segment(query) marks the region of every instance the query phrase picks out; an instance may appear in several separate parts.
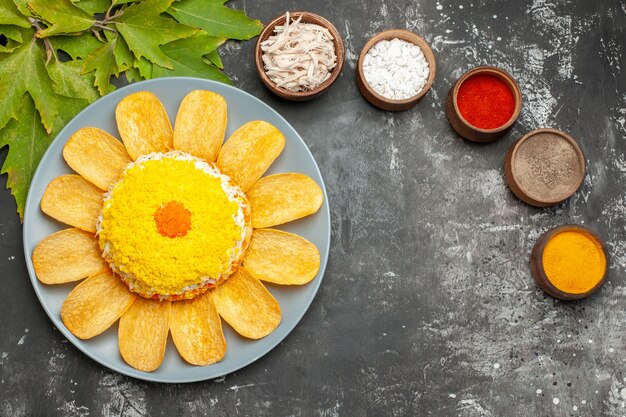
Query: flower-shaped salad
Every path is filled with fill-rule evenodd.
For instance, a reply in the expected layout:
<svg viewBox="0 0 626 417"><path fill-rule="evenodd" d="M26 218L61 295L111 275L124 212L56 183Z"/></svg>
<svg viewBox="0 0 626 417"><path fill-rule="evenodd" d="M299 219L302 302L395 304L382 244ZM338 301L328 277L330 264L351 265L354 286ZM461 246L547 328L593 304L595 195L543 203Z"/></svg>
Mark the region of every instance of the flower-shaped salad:
<svg viewBox="0 0 626 417"><path fill-rule="evenodd" d="M188 94L181 103L173 130L161 101L151 92L137 92L122 99L115 110L121 142L100 129L88 127L76 131L63 148L63 158L78 175L61 175L50 182L41 200L41 210L55 219L70 226L43 239L34 250L33 263L38 280L46 284L60 284L85 279L70 292L60 310L64 325L78 338L89 339L105 331L119 319L118 339L121 357L137 370L152 371L161 365L169 332L181 356L192 365L207 365L220 361L227 352L221 318L240 334L253 340L267 336L281 323L280 305L260 281L284 285L305 285L317 275L321 257L315 245L300 236L270 228L317 212L323 201L322 189L309 177L299 173L283 173L261 177L285 147L285 138L275 126L260 120L242 125L222 146L227 124L227 103L221 95L199 89Z"/></svg>

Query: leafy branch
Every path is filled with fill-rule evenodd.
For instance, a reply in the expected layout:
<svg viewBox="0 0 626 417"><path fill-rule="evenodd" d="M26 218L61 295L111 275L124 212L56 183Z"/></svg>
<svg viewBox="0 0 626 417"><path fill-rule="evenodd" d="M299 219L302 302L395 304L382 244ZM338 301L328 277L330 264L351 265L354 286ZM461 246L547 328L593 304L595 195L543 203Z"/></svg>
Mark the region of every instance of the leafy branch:
<svg viewBox="0 0 626 417"><path fill-rule="evenodd" d="M28 187L41 156L54 137L71 118L91 102L115 89L112 79L124 76L130 82L151 78L174 76L189 76L207 78L229 83L228 77L221 71L223 66L217 49L228 39L245 40L257 36L263 26L259 21L248 18L244 12L226 7L223 0L150 0L0 0L0 147L9 146L9 151L0 173L8 173L7 184L16 200L18 213L22 216Z"/></svg>

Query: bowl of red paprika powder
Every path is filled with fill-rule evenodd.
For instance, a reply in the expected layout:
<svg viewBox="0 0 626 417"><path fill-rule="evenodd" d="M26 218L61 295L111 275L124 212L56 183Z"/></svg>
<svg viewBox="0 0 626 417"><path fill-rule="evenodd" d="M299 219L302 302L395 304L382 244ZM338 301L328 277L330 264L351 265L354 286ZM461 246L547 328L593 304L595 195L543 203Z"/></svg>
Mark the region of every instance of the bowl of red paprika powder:
<svg viewBox="0 0 626 417"><path fill-rule="evenodd" d="M447 97L446 106L447 116L452 127L463 138L476 142L490 142L496 140L505 134L513 125L521 113L522 101L520 88L512 76L505 71L496 67L488 66L482 66L470 70L463 74L451 88Z"/></svg>

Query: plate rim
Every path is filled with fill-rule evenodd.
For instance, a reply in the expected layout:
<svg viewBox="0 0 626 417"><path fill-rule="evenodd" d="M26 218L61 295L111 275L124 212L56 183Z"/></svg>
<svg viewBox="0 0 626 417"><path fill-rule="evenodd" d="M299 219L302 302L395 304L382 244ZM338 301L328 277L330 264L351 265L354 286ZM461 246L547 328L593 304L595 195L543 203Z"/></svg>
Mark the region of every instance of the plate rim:
<svg viewBox="0 0 626 417"><path fill-rule="evenodd" d="M78 348L81 352L107 369L136 379L153 382L178 384L205 381L219 378L236 372L255 362L273 350L286 339L300 322L309 309L318 292L324 278L329 256L332 234L330 204L323 175L314 156L298 131L277 111L273 107L251 94L235 86L207 79L191 77L164 77L131 83L99 98L87 106L77 114L59 131L42 156L33 175L26 199L22 229L23 247L28 274L32 285L40 304L53 324L74 347ZM34 180L43 168L42 162L49 154L53 153L53 144L66 133L71 122L107 96L123 96L126 90L136 89L138 85L145 85L167 83L173 79L192 82L206 83L207 87L215 85L241 93L268 108L291 129L296 133L297 137L302 143L308 155L313 162L315 172L319 175L324 199L321 209L326 212L328 220L326 238L326 247L321 259L320 268L317 275L319 279L309 284L314 286L314 292L291 326L285 328L285 333L271 345L263 350L258 354L231 369L206 377L200 376L188 378L180 378L165 380L156 376L152 373L140 371L130 367L137 373L133 373L106 363L97 356L88 351L73 334L69 331L65 325L59 326L55 323L59 318L55 317L44 302L38 284L28 246L30 240L27 236L27 225L34 192L33 187ZM35 204L38 208L40 204Z"/></svg>

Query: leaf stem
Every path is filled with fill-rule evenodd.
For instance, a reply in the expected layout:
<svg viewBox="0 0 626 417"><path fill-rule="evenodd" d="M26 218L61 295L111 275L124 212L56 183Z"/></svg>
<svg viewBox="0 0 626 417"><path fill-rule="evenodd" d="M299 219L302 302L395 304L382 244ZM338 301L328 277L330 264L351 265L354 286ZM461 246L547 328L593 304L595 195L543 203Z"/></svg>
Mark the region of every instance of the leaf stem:
<svg viewBox="0 0 626 417"><path fill-rule="evenodd" d="M114 6L112 3L111 5L106 12L104 18L105 21L109 20L110 13Z"/></svg>
<svg viewBox="0 0 626 417"><path fill-rule="evenodd" d="M105 21L107 22L123 15L123 11L122 10L118 10L114 15L109 18L106 18L105 16Z"/></svg>
<svg viewBox="0 0 626 417"><path fill-rule="evenodd" d="M111 23L115 23L112 20L122 15L123 11L118 9L112 16L111 13L115 6L112 5L106 12L103 19L100 21L96 21L89 30L90 30L99 41L105 42L102 36L101 31L108 31L112 32L117 33L116 29L108 26Z"/></svg>
<svg viewBox="0 0 626 417"><path fill-rule="evenodd" d="M97 29L112 31L112 32L116 32L116 30L103 24L100 22L95 22L92 27L99 28Z"/></svg>
<svg viewBox="0 0 626 417"><path fill-rule="evenodd" d="M104 30L116 33L118 32L115 29L108 26L109 23L114 23L113 20L123 14L123 10L117 10L111 17L111 13L115 6L112 5L106 12L104 18L100 21L96 21L89 30L96 36L97 40L104 41L100 32Z"/></svg>
<svg viewBox="0 0 626 417"><path fill-rule="evenodd" d="M92 27L90 30L94 35L100 42L105 42L105 40L101 38L100 32Z"/></svg>
<svg viewBox="0 0 626 417"><path fill-rule="evenodd" d="M48 64L52 58L52 56L56 56L54 52L54 49L51 44L48 38L44 36L43 41L46 51L46 59L45 64ZM37 38L37 34L43 29L40 24L42 21L38 19L32 17L28 17L28 19L31 24L36 30L35 39L34 37L33 41Z"/></svg>

